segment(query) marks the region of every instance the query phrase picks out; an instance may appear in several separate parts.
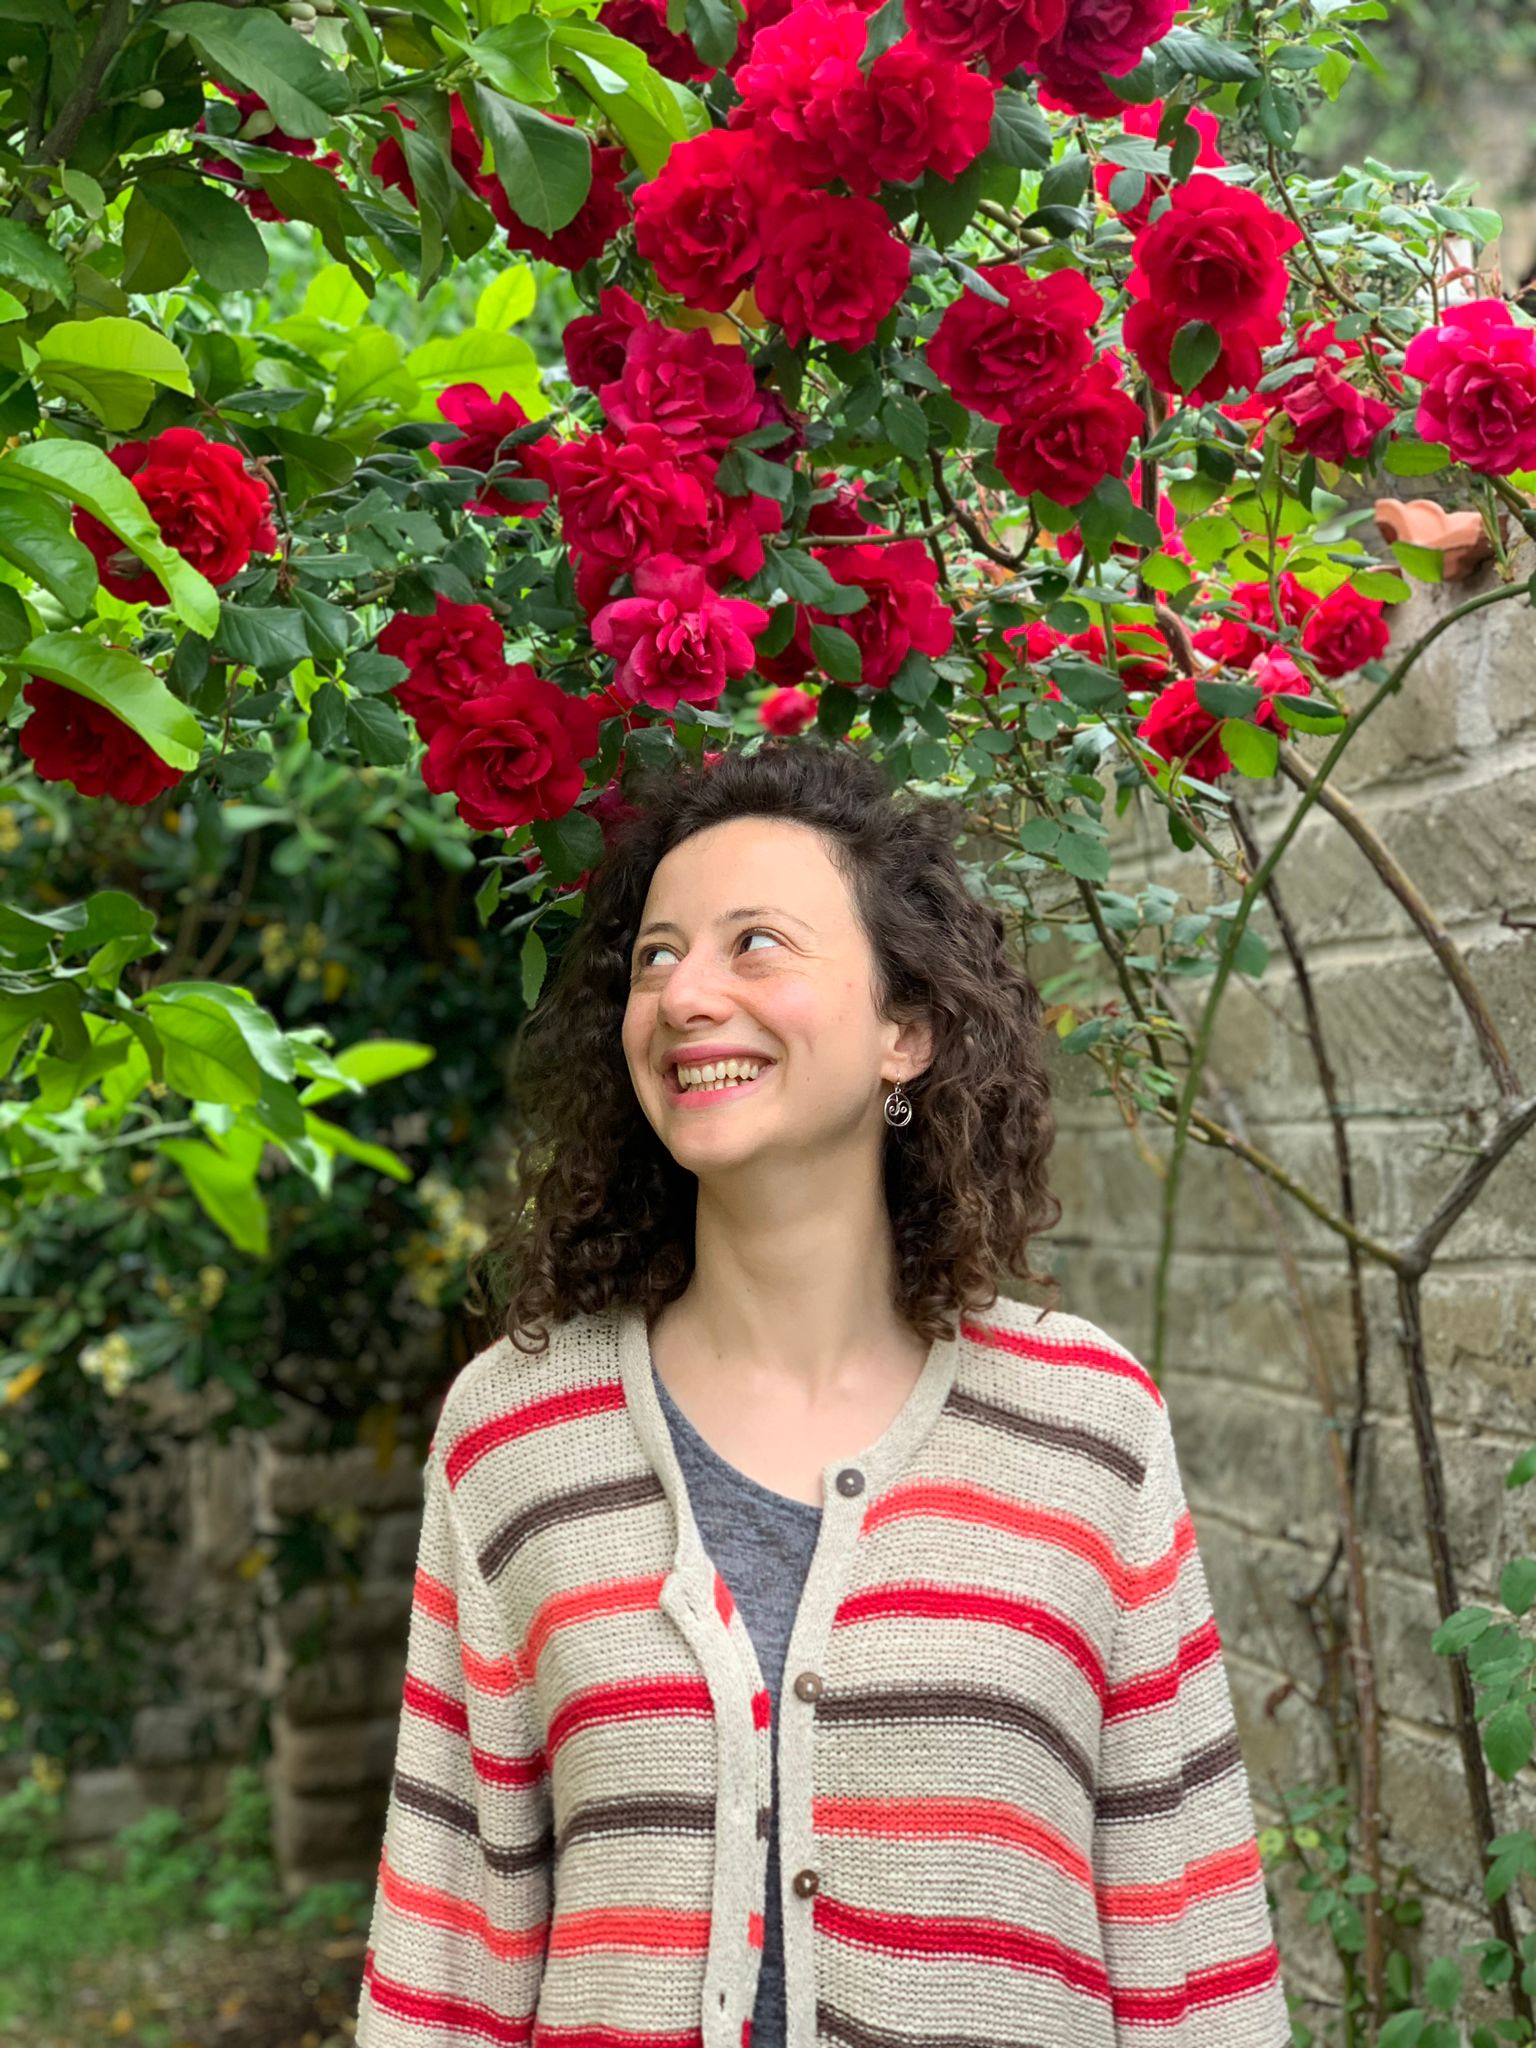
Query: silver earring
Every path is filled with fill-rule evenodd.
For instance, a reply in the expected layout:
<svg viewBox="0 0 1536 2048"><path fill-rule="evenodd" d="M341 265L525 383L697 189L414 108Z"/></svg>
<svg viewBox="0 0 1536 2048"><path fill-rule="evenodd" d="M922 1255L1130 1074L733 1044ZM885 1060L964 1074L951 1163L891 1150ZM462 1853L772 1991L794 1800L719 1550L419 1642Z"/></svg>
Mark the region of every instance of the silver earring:
<svg viewBox="0 0 1536 2048"><path fill-rule="evenodd" d="M884 1114L887 1122L893 1126L904 1126L910 1122L912 1114L912 1103L905 1095L900 1080L893 1085L893 1092L885 1099Z"/></svg>

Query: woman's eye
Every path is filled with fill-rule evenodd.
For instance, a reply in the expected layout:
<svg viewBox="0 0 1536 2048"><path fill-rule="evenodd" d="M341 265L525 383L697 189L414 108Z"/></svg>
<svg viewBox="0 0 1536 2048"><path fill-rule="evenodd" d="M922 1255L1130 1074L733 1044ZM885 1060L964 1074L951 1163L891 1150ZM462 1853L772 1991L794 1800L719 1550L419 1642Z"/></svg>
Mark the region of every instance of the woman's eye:
<svg viewBox="0 0 1536 2048"><path fill-rule="evenodd" d="M674 948L662 941L640 949L636 959L637 969L643 969L653 964L658 953L675 952ZM765 928L751 928L740 935L744 939L760 936L770 939L776 944L780 943L776 934Z"/></svg>

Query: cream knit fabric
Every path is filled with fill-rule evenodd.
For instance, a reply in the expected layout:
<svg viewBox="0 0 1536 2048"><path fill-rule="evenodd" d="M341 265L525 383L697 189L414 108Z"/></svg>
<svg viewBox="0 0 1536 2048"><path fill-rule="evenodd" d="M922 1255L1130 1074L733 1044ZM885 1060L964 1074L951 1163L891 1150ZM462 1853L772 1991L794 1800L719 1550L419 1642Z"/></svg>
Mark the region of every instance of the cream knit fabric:
<svg viewBox="0 0 1536 2048"><path fill-rule="evenodd" d="M778 1760L788 2048L1287 2048L1291 2037L1227 1677L1162 1396L1130 1353L1090 1322L1002 1298L932 1350L904 1409L865 1453L824 1467L825 1513L784 1668ZM651 1373L644 1316L628 1306L559 1324L541 1358L498 1341L472 1360L450 1387L426 1461L424 1515L399 1736L357 2027L360 2048L532 2043L537 2048L747 2048L762 1940L770 1772L768 1699L750 1637L698 1534Z"/></svg>

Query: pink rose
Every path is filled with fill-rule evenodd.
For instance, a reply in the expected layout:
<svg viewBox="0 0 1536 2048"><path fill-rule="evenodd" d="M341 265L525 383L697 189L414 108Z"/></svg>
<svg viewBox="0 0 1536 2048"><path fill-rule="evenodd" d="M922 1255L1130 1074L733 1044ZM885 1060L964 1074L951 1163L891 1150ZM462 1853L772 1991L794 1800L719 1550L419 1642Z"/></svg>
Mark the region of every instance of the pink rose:
<svg viewBox="0 0 1536 2048"><path fill-rule="evenodd" d="M1277 649L1272 649L1258 658L1248 678L1264 693L1266 701L1261 702L1253 711L1253 722L1260 727L1267 726L1284 736L1288 729L1270 699L1277 693L1305 696L1312 695L1312 685L1290 656Z"/></svg>
<svg viewBox="0 0 1536 2048"><path fill-rule="evenodd" d="M646 422L661 429L672 443L675 459L682 463L718 454L759 423L762 406L750 360L742 346L720 344L703 328L684 332L650 321L632 333L621 373L600 388L599 398L611 423L627 432Z"/></svg>
<svg viewBox="0 0 1536 2048"><path fill-rule="evenodd" d="M447 388L438 398L438 409L445 419L463 430L456 441L430 443L432 451L446 466L488 472L498 464L500 445L507 435L530 423L520 404L508 394L492 400L481 385L466 383ZM519 478L542 486L542 495L528 500L508 498L500 488L489 484L467 501L467 509L483 516L535 517L548 506L551 474L549 452L534 441L509 447L503 462L515 466Z"/></svg>
<svg viewBox="0 0 1536 2048"><path fill-rule="evenodd" d="M1090 361L1093 350L1092 328L1103 310L1103 300L1081 272L1067 267L1033 279L1016 264L980 265L978 274L1004 295L1008 304L998 307L969 289L947 308L927 351L931 366L962 404L1003 425L1035 406L1045 395L1071 383Z"/></svg>
<svg viewBox="0 0 1536 2048"><path fill-rule="evenodd" d="M1037 490L1057 504L1074 505L1086 498L1105 477L1119 477L1131 445L1145 425L1140 407L1118 384L1118 366L1109 357L1100 357L1072 384L1053 391L1024 419L1001 429L995 453L996 465L1013 489L1025 497Z"/></svg>
<svg viewBox="0 0 1536 2048"><path fill-rule="evenodd" d="M1395 408L1373 397L1345 379L1327 356L1318 356L1312 373L1281 388L1282 406L1294 425L1291 450L1339 465L1366 458L1378 433L1396 419Z"/></svg>
<svg viewBox="0 0 1536 2048"><path fill-rule="evenodd" d="M422 780L431 791L456 795L459 816L475 830L500 831L539 819L560 819L573 807L585 783L583 763L597 753L602 719L611 709L602 698L573 697L525 664L504 667L495 689L455 704L431 734L422 763Z"/></svg>
<svg viewBox="0 0 1536 2048"><path fill-rule="evenodd" d="M855 350L871 344L882 320L896 306L908 281L910 258L882 209L870 198L826 195L807 206L781 205L771 228L755 287L758 304L767 317L780 323L792 347L812 336Z"/></svg>
<svg viewBox="0 0 1536 2048"><path fill-rule="evenodd" d="M725 311L751 282L764 254L764 226L777 211L793 205L795 194L754 131L713 129L674 145L659 174L635 193L636 250L653 265L660 284L695 309Z"/></svg>
<svg viewBox="0 0 1536 2048"><path fill-rule="evenodd" d="M1481 299L1447 308L1440 325L1412 338L1403 360L1406 373L1424 382L1416 419L1417 429L1423 440L1445 444L1454 458L1483 473L1499 475L1536 466L1536 330L1516 324L1503 300Z"/></svg>
<svg viewBox="0 0 1536 2048"><path fill-rule="evenodd" d="M1303 628L1301 643L1321 674L1332 679L1343 677L1385 654L1390 644L1390 631L1384 615L1384 601L1367 598L1347 583L1329 594L1310 613Z"/></svg>
<svg viewBox="0 0 1536 2048"><path fill-rule="evenodd" d="M769 614L762 607L744 600L719 597L709 586L701 567L665 553L640 564L633 574L634 596L607 604L592 621L592 642L617 662L613 691L623 700L671 710L681 701L706 707L715 704L729 679L747 672L753 664L753 638L767 626Z"/></svg>

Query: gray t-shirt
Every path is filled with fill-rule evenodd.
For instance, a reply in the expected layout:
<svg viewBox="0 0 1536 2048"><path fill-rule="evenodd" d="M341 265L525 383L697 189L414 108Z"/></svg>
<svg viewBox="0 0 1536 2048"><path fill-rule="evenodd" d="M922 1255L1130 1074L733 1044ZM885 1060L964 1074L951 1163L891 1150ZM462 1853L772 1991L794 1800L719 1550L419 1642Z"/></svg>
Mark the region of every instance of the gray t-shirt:
<svg viewBox="0 0 1536 2048"><path fill-rule="evenodd" d="M653 1380L671 1431L703 1546L731 1591L756 1650L769 1697L772 1728L772 1801L767 1859L764 1946L751 2035L752 2048L785 2048L786 2034L778 1841L777 1748L779 1697L790 1636L820 1530L822 1509L766 1488L721 1457L688 1421L657 1374L652 1360Z"/></svg>

